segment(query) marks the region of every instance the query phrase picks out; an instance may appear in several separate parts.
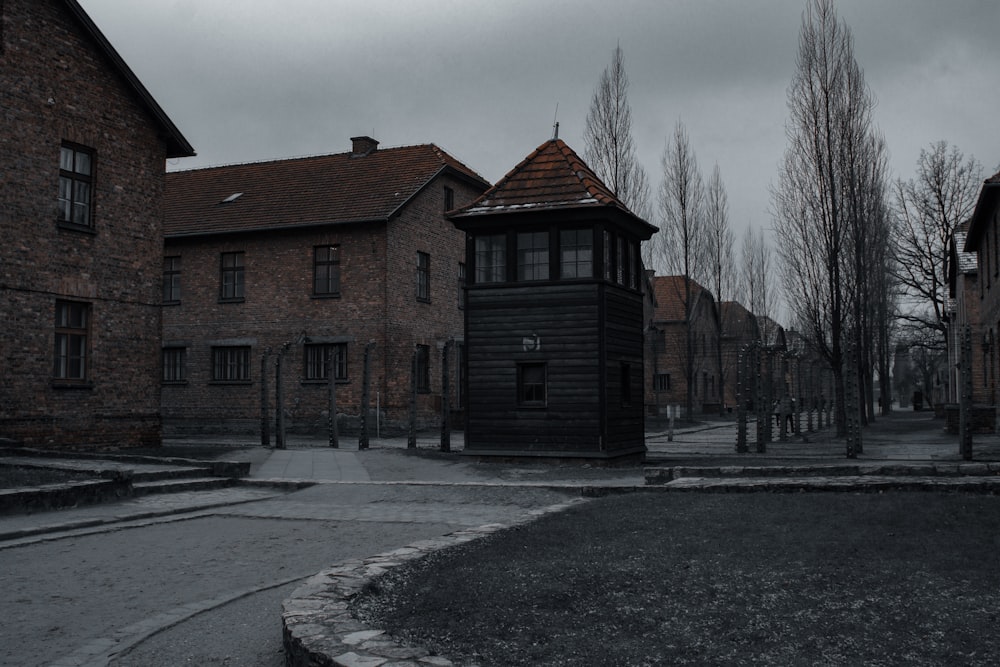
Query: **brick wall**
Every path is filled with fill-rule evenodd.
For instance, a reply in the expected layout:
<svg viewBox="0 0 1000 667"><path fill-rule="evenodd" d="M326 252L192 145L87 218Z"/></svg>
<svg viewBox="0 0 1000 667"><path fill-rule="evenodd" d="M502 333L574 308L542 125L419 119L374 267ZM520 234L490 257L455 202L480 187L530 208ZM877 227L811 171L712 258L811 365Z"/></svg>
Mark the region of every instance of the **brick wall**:
<svg viewBox="0 0 1000 667"><path fill-rule="evenodd" d="M186 347L186 381L163 385L162 406L167 432L257 432L261 423L261 357L269 346L274 352L303 332L310 339L347 341L349 379L337 386L338 414L360 415L364 346L375 341L370 390L370 408L380 405L388 431L406 427L409 407L411 354L415 343L431 346L431 393L419 395L420 424L435 423L440 399L440 344L462 334L462 314L458 307L458 262L464 257L464 235L443 218L444 186L453 188L456 207L473 200L476 190L442 175L420 192L398 217L388 222L333 226L284 232L263 232L166 240L163 255L181 257L181 302L164 308L164 345ZM304 351L301 344L289 347L284 357L282 378L288 431L322 433L327 424L328 388L326 383L304 383ZM251 346L251 377L248 383L226 384L211 381L211 343L242 343ZM318 245L341 246L340 297L313 297L313 248ZM219 303L220 252L245 252L245 299L239 303ZM416 251L431 255L430 302L418 302L416 296ZM269 409L274 410L273 359L269 369Z"/></svg>
<svg viewBox="0 0 1000 667"><path fill-rule="evenodd" d="M0 58L0 90L4 91L0 125L0 161L5 167L0 184L0 237L0 310L4 315L0 330L0 436L36 445L66 446L155 444L159 442L159 294L163 184L166 150L150 115L63 5L55 0L5 0ZM89 368L83 388L63 389L53 384L55 302L58 298L89 304L92 316L88 335ZM92 231L72 229L57 224L60 146L65 140L94 151Z"/></svg>

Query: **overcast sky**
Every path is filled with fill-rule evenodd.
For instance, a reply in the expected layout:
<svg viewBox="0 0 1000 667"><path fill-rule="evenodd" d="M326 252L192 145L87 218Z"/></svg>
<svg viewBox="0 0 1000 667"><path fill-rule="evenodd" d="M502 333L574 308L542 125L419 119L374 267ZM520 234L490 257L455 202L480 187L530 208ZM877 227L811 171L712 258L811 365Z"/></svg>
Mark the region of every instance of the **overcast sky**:
<svg viewBox="0 0 1000 667"><path fill-rule="evenodd" d="M704 175L718 162L728 192L731 222L739 234L748 224L770 228L769 191L786 145L786 91L793 73L804 0L358 0L81 0L82 5L196 149L199 156L170 162L170 170L347 151L353 135L370 135L387 147L434 142L494 183L552 134L553 119L560 121L560 136L582 156L585 119L596 84L617 43L624 51L638 154L655 188L661 179L660 157L678 119L683 120ZM839 0L834 6L853 31L857 58L878 101L874 116L888 143L894 175L910 179L920 149L941 138L981 160L989 176L1000 163L998 71L1000 67L1000 2L989 0Z"/></svg>

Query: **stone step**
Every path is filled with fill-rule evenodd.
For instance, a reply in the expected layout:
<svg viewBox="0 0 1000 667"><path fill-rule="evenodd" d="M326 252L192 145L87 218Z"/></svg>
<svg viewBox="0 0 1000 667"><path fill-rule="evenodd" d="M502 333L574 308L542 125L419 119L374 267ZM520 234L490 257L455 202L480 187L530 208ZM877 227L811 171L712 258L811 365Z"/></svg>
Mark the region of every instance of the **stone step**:
<svg viewBox="0 0 1000 667"><path fill-rule="evenodd" d="M1000 475L1000 463L972 463L894 464L869 463L804 466L694 466L646 467L644 471L646 485L666 484L674 480L689 478L731 479L736 478L798 478L821 477L825 478L882 476L887 477L988 477Z"/></svg>
<svg viewBox="0 0 1000 667"><path fill-rule="evenodd" d="M133 495L139 496L157 493L174 493L192 491L220 489L235 485L236 480L216 477L193 477L191 478L173 478L139 482L132 484Z"/></svg>
<svg viewBox="0 0 1000 667"><path fill-rule="evenodd" d="M836 492L934 491L984 493L995 494L1000 493L1000 476L905 476L869 475L863 476L740 478L707 478L689 477L676 479L648 490L658 490L666 492L708 492L731 493L763 492L776 493L793 493L813 491Z"/></svg>
<svg viewBox="0 0 1000 667"><path fill-rule="evenodd" d="M196 478L213 477L213 469L209 466L204 467L167 467L160 469L147 469L134 471L132 475L132 479L134 483L163 480L198 477Z"/></svg>

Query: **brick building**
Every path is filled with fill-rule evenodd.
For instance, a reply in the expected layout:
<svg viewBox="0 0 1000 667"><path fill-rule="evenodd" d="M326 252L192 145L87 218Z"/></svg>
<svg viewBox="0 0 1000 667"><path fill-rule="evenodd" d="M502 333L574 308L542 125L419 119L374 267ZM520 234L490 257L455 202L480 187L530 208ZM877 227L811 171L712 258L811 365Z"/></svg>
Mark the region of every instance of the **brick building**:
<svg viewBox="0 0 1000 667"><path fill-rule="evenodd" d="M724 407L735 410L737 406L738 372L741 355L751 344L761 342L761 333L755 316L741 304L735 301L727 301L719 304L722 360L721 369Z"/></svg>
<svg viewBox="0 0 1000 667"><path fill-rule="evenodd" d="M193 149L75 0L4 0L0 5L0 114L0 162L5 166L0 191L0 369L0 436L33 445L67 446L160 444L160 276L162 261L162 199L166 159L193 155Z"/></svg>
<svg viewBox="0 0 1000 667"><path fill-rule="evenodd" d="M946 403L958 405L961 389L960 352L963 334L966 326L970 328L973 343L971 368L973 379L973 403L994 403L994 397L988 395L989 378L984 347L981 343L983 334L980 318L980 295L978 283L978 265L976 253L964 251L969 220L957 227L949 241L945 264L945 272L948 283L948 299L945 306L947 315L948 337L948 375Z"/></svg>
<svg viewBox="0 0 1000 667"><path fill-rule="evenodd" d="M651 281L656 305L651 326L654 342L652 359L646 363L652 366L653 390L655 394L650 402L663 408L669 404L681 405L682 412L687 403L689 359L692 373L693 415L720 412L721 408L719 353L720 332L718 311L714 297L709 291L694 280L690 280L690 308L686 306L688 296L684 276L655 276ZM687 341L690 331L690 349Z"/></svg>
<svg viewBox="0 0 1000 667"><path fill-rule="evenodd" d="M348 153L168 173L164 257L163 419L167 430L252 432L261 427L262 367L271 383L269 410L273 410L274 362L281 352L286 424L290 431L321 432L326 424L328 393L326 361L333 355L339 414L360 415L364 348L374 341L370 384L371 408L380 407L389 429L408 423L412 359L417 354L417 408L422 424L435 420L440 404L442 349L448 340L462 341L465 273L464 235L445 219L444 212L470 202L488 188L490 183L434 145L381 149L371 137L355 137ZM451 406L461 406L460 365L453 363ZM448 347L458 360L460 345Z"/></svg>
<svg viewBox="0 0 1000 667"><path fill-rule="evenodd" d="M996 406L998 375L1000 371L1000 286L1000 172L984 181L968 229L963 251L976 253L977 272L979 331L973 337L973 401L981 400L986 404ZM970 314L972 309L967 304L966 311Z"/></svg>

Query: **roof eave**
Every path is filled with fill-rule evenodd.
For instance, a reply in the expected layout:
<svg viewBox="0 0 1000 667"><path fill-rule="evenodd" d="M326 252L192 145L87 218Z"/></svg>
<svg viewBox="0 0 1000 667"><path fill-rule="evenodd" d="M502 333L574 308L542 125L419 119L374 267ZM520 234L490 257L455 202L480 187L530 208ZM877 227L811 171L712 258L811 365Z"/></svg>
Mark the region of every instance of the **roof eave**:
<svg viewBox="0 0 1000 667"><path fill-rule="evenodd" d="M474 227L477 220L496 220L506 218L522 218L527 215L540 216L550 216L561 213L567 213L569 217L578 217L582 214L591 214L596 219L610 219L632 229L640 238L647 240L658 231L658 228L626 210L614 205L589 203L585 204L534 205L505 207L483 208L472 210L465 209L448 216L456 227L463 230Z"/></svg>
<svg viewBox="0 0 1000 667"><path fill-rule="evenodd" d="M161 136L164 140L167 148L166 158L190 157L196 155L195 150L122 58L86 12L76 0L65 0L67 6L87 31L128 84L138 96L140 100L160 126Z"/></svg>
<svg viewBox="0 0 1000 667"><path fill-rule="evenodd" d="M335 226L361 224L386 223L391 219L385 216L377 218L367 218L337 221L327 221L292 224L273 225L261 227L247 227L235 229L231 228L215 230L184 232L164 232L164 239L178 239L242 234L265 233L280 231L299 230Z"/></svg>
<svg viewBox="0 0 1000 667"><path fill-rule="evenodd" d="M965 252L977 252L980 239L988 222L990 212L1000 190L1000 183L987 181L982 186L966 235L965 243L962 249Z"/></svg>

